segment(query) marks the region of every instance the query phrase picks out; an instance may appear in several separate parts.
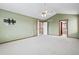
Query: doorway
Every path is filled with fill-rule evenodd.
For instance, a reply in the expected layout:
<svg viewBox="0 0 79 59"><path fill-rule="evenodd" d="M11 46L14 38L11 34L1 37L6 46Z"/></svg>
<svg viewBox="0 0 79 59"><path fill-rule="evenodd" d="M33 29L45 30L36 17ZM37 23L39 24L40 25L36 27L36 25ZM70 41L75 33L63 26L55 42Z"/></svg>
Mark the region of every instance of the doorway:
<svg viewBox="0 0 79 59"><path fill-rule="evenodd" d="M68 35L68 21L66 20L60 20L59 23L59 36L63 36L67 37Z"/></svg>
<svg viewBox="0 0 79 59"><path fill-rule="evenodd" d="M40 35L47 35L47 22L41 21L38 20L37 27L37 34Z"/></svg>

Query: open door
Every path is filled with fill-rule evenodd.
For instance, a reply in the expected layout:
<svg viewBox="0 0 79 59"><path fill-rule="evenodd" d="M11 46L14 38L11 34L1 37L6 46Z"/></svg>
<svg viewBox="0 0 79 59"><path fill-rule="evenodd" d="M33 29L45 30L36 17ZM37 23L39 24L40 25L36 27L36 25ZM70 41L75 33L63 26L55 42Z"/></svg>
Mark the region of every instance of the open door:
<svg viewBox="0 0 79 59"><path fill-rule="evenodd" d="M47 22L39 21L38 19L37 28L37 34L40 35L47 35Z"/></svg>
<svg viewBox="0 0 79 59"><path fill-rule="evenodd" d="M60 20L59 23L59 35L62 36L66 36L67 38L68 34L68 21L66 20Z"/></svg>
<svg viewBox="0 0 79 59"><path fill-rule="evenodd" d="M43 22L40 22L38 19L37 26L37 35L42 35L43 33Z"/></svg>

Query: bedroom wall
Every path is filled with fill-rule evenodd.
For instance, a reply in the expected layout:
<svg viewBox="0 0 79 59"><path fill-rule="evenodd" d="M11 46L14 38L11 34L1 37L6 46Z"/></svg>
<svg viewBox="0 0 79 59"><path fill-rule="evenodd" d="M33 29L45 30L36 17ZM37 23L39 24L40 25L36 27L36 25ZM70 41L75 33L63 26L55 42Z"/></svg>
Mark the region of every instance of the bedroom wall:
<svg viewBox="0 0 79 59"><path fill-rule="evenodd" d="M48 33L51 35L59 35L59 20L64 20L68 19L68 35L71 37L76 37L76 35L78 32L78 23L77 25L78 16L77 15L67 14L57 14L52 17L48 19L49 26L48 27Z"/></svg>
<svg viewBox="0 0 79 59"><path fill-rule="evenodd" d="M26 16L15 13L4 10L0 9L0 43L4 42L18 39L28 37L37 35L36 34L36 22L37 20L33 18ZM15 25L8 25L7 23L3 22L3 18L4 20L6 18L13 18L15 21L16 19L16 21Z"/></svg>

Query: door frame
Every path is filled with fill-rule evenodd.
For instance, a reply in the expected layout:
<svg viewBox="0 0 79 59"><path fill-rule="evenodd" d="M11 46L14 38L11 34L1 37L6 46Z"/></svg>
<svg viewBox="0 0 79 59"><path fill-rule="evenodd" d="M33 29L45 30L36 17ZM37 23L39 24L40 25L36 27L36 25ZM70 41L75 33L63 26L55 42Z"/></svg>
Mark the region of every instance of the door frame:
<svg viewBox="0 0 79 59"><path fill-rule="evenodd" d="M41 25L37 23L41 22L43 24L45 22L47 22L47 36L48 34L48 23L45 19L45 21L38 20L36 25L37 29L37 36L38 34L38 30L40 35L40 29L37 27ZM43 33L43 27L42 29L42 35Z"/></svg>
<svg viewBox="0 0 79 59"><path fill-rule="evenodd" d="M68 19L63 19L65 20L59 20L59 36L61 36L61 34L60 30L61 32L60 27L60 22L63 21L67 21L67 26L66 24L67 28L67 38L68 36Z"/></svg>

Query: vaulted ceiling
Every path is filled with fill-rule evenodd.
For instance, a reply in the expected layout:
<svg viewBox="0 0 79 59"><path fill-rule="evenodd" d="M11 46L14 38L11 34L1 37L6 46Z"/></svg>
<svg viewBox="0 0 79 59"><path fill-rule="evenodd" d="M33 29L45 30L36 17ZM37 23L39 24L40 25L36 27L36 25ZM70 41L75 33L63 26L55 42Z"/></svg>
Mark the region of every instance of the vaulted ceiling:
<svg viewBox="0 0 79 59"><path fill-rule="evenodd" d="M14 12L24 15L28 16L39 19L45 20L56 14L79 14L79 4L77 3L0 3L0 9L2 9ZM41 15L42 11L45 7L48 12L46 17L42 17Z"/></svg>

